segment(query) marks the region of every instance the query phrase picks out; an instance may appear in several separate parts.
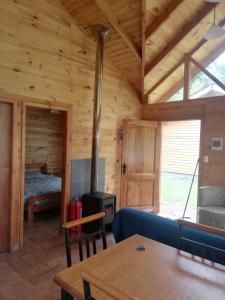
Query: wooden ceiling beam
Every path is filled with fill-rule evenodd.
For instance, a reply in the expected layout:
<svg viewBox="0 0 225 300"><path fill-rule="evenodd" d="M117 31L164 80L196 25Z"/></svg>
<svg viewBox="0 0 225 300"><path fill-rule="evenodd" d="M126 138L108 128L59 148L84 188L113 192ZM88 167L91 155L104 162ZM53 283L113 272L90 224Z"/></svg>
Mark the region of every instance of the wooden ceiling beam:
<svg viewBox="0 0 225 300"><path fill-rule="evenodd" d="M183 0L172 0L169 5L165 8L161 15L158 17L147 27L145 37L146 35L146 40L164 23L169 17L171 14L182 1L183 3Z"/></svg>
<svg viewBox="0 0 225 300"><path fill-rule="evenodd" d="M124 42L138 60L141 61L141 56L140 51L136 45L129 35L121 25L117 18L115 16L111 9L105 1L106 0L95 0L95 2L98 7L108 20L116 31L120 36Z"/></svg>
<svg viewBox="0 0 225 300"><path fill-rule="evenodd" d="M145 67L145 51L146 29L146 0L142 0L142 10L141 25L141 29L142 47L142 55L141 72L141 103L143 104L145 100L144 95L144 85Z"/></svg>
<svg viewBox="0 0 225 300"><path fill-rule="evenodd" d="M174 72L184 63L185 55L180 61L163 76L148 92L147 91L145 95L144 96L145 101L151 93L158 87ZM191 56L201 48L207 41L207 40L203 38L188 54L190 56ZM213 53L215 52L218 57L225 49L223 51L223 49L225 46L221 48L221 46L218 47ZM173 90L176 89L176 86L178 91L183 81L182 79L179 83L174 86L173 86L171 90L174 91L173 93L177 92ZM219 22L219 26L223 27L225 24L225 18ZM208 56L204 64L205 65L206 65L207 61L209 65L208 58ZM213 57L216 55L212 54ZM215 56L214 60L216 58Z"/></svg>
<svg viewBox="0 0 225 300"><path fill-rule="evenodd" d="M219 80L211 73L204 67L194 59L191 57L190 56L190 61L201 71L206 75L221 88L225 91L225 85Z"/></svg>
<svg viewBox="0 0 225 300"><path fill-rule="evenodd" d="M171 75L172 75L172 73L176 71L176 69L180 67L184 61L184 58L182 58L179 62L164 75L148 92L146 92L144 96L145 102L147 101L149 95L158 87Z"/></svg>
<svg viewBox="0 0 225 300"><path fill-rule="evenodd" d="M210 12L217 4L215 3L207 3L209 2L205 3L203 7L195 16L192 21L185 26L183 30L178 33L170 42L153 60L149 62L145 68L145 76L162 61L162 59L166 57L171 51L173 49L182 41L187 34L191 32L198 23L207 16Z"/></svg>
<svg viewBox="0 0 225 300"><path fill-rule="evenodd" d="M201 63L202 67L206 67L212 62L225 51L225 40L221 45L208 55ZM164 94L158 102L161 102L166 101L180 89L183 85L183 78L180 80L171 88ZM198 75L200 71L197 67L193 67L190 72L191 78L193 78L197 75Z"/></svg>

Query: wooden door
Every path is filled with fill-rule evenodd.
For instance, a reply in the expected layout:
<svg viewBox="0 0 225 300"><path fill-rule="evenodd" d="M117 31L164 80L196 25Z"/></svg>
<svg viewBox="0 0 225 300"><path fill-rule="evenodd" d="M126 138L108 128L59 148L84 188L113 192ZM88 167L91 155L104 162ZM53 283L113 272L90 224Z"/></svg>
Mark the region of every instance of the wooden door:
<svg viewBox="0 0 225 300"><path fill-rule="evenodd" d="M122 168L122 176L121 199L121 206L134 207L142 209L147 208L152 210L158 213L159 207L159 198L160 168L161 137L161 124L157 122L144 121L140 120L124 120L123 135L123 145Z"/></svg>
<svg viewBox="0 0 225 300"><path fill-rule="evenodd" d="M0 130L1 134L0 143L0 253L8 250L9 242L9 212L10 202L11 196L10 198L11 176L10 178L11 172L11 164L10 160L11 156L11 105L6 103L0 103Z"/></svg>

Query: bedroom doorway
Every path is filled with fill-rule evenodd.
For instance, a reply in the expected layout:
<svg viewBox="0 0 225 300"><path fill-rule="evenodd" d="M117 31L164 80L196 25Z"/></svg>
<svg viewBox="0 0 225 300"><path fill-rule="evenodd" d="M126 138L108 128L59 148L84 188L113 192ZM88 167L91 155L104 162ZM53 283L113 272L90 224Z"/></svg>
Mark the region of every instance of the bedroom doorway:
<svg viewBox="0 0 225 300"><path fill-rule="evenodd" d="M22 215L21 238L23 242L24 229L31 228L33 230L35 225L39 226L42 221L49 226L55 225L55 230L59 230L61 224L65 222L67 218L67 203L70 193L69 147L71 120L70 109L58 106L49 108L49 106L28 103L23 105L22 124L22 194Z"/></svg>

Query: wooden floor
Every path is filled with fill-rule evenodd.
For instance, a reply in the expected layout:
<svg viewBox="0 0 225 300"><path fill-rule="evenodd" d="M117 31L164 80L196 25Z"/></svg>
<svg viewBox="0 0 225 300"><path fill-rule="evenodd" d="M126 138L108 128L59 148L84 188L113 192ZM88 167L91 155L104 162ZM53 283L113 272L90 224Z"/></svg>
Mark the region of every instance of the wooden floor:
<svg viewBox="0 0 225 300"><path fill-rule="evenodd" d="M60 290L52 281L53 276L58 272L66 268L66 260L64 246L64 237L59 232L59 217L50 213L38 216L32 225L25 223L24 249L14 254L5 253L0 255L0 300L18 300L22 299L33 300L41 300L60 299ZM113 235L107 236L108 247L109 246L114 243ZM75 251L75 257L78 261L78 253L76 248ZM99 248L102 248L99 240Z"/></svg>

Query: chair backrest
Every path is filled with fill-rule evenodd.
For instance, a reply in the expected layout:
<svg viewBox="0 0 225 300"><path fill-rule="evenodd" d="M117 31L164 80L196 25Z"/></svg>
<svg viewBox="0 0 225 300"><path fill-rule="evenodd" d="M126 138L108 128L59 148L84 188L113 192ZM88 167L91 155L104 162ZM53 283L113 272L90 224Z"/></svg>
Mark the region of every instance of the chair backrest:
<svg viewBox="0 0 225 300"><path fill-rule="evenodd" d="M225 187L213 186L203 186L199 188L198 202L198 206L200 207L209 206L221 206L221 207L225 206Z"/></svg>
<svg viewBox="0 0 225 300"><path fill-rule="evenodd" d="M220 229L204 225L192 222L182 219L178 219L179 229L178 243L177 248L180 249L181 249L181 240L185 240L185 241L190 243L194 246L195 245L202 246L202 249L201 254L203 258L206 249L209 249L207 250L211 251L211 260L214 261L214 257L213 253L215 250L223 253L224 255L225 251L225 250L221 248L215 247L209 244L203 243L199 241L189 238L183 236L183 227L190 227L195 229L201 231L216 235L223 237L225 237L225 230Z"/></svg>
<svg viewBox="0 0 225 300"><path fill-rule="evenodd" d="M105 216L105 212L99 212L99 213L85 217L72 221L66 223L61 227L64 229L65 235L65 242L67 261L67 267L70 267L72 265L71 244L76 243L78 243L79 249L79 253L80 261L84 260L83 259L83 242L85 242L86 248L86 254L88 258L90 255L90 248L89 243L91 239L92 243L93 249L93 254L97 254L96 241L96 237L102 236L103 248L104 249L108 248L107 247L106 237L102 220ZM81 225L93 222L99 220L99 230L96 231L92 233L82 233L74 238L70 238L70 230L76 228Z"/></svg>
<svg viewBox="0 0 225 300"><path fill-rule="evenodd" d="M91 293L91 289L90 285L92 285L103 292L107 295L111 297L112 299L119 300L123 299L124 300L138 300L138 298L134 297L123 291L107 283L91 273L83 270L80 272L81 278L82 276L83 282L85 300L94 300L96 299L92 297Z"/></svg>

